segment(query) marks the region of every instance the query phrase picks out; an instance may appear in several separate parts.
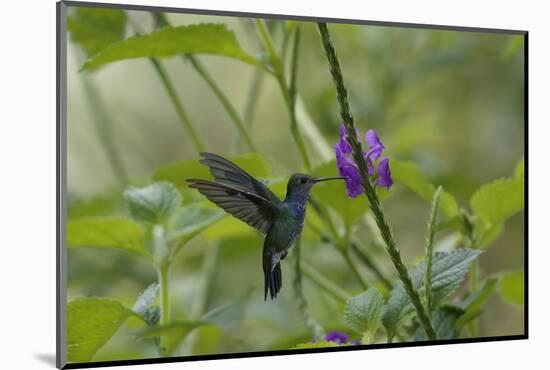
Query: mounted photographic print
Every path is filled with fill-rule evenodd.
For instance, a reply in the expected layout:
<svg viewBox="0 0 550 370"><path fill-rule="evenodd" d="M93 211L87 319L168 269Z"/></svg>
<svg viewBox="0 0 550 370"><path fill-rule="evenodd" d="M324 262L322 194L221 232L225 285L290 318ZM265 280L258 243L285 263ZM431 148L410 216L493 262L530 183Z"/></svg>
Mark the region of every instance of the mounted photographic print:
<svg viewBox="0 0 550 370"><path fill-rule="evenodd" d="M68 368L379 348L393 352L395 347L527 338L526 280L527 254L526 170L527 166L527 32L246 13L73 2L58 2L58 367Z"/></svg>

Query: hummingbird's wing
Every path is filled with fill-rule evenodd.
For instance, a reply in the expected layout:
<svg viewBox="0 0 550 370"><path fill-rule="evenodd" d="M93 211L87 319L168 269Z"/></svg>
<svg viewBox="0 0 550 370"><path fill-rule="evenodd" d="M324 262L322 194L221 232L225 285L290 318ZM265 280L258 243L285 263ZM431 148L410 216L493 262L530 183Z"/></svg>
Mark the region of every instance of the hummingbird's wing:
<svg viewBox="0 0 550 370"><path fill-rule="evenodd" d="M208 166L215 180L215 182L231 186L235 188L240 189L249 193L255 194L267 200L277 204L281 203L281 200L265 185L256 179L234 163L216 154L205 152L200 153L203 158L200 162L205 165Z"/></svg>
<svg viewBox="0 0 550 370"><path fill-rule="evenodd" d="M269 200L264 198L257 194L222 183L199 179L187 179L186 181L190 183L190 187L199 190L199 192L207 197L211 201L235 217L266 234L276 215L277 209L276 204Z"/></svg>

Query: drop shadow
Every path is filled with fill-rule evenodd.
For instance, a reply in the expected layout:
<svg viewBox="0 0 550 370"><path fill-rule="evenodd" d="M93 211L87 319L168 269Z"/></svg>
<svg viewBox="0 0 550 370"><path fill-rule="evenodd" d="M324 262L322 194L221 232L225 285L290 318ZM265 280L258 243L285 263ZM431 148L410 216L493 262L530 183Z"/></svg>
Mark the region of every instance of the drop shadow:
<svg viewBox="0 0 550 370"><path fill-rule="evenodd" d="M43 354L34 354L34 357L42 362L55 368L56 366L56 355L51 353L46 353L48 354L41 353Z"/></svg>

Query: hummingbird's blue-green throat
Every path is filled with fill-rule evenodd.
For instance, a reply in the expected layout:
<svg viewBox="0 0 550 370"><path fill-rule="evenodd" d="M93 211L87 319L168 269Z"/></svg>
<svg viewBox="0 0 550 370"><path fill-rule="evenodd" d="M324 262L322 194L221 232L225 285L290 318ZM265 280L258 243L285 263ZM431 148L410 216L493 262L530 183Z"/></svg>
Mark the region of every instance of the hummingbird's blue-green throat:
<svg viewBox="0 0 550 370"><path fill-rule="evenodd" d="M196 189L210 200L230 214L260 231L266 235L263 248L263 266L265 286L263 299L267 299L268 292L272 300L276 297L282 286L282 277L280 263L286 256L289 249L301 233L304 223L309 192L314 184L322 181L344 179L344 177L337 177L315 178L305 174L293 174L288 181L286 197L283 202L266 186L233 163L216 154L203 152L200 162L208 167L215 181L200 179L187 179L190 187Z"/></svg>

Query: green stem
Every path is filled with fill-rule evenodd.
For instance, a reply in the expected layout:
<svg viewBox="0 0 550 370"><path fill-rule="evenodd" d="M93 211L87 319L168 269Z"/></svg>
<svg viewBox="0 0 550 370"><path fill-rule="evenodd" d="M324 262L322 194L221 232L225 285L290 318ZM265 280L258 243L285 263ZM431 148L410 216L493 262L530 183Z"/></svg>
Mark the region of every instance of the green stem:
<svg viewBox="0 0 550 370"><path fill-rule="evenodd" d="M200 152L204 150L204 146L201 141L183 106L177 93L166 71L160 61L155 58L149 58L154 67L154 68L162 82L165 89L175 109L181 124L188 132L194 145L196 150ZM168 25L167 20L164 14L160 12L153 12L152 15L155 22L155 27L163 27ZM142 31L137 23L132 21L130 17L130 23L137 35L139 35Z"/></svg>
<svg viewBox="0 0 550 370"><path fill-rule="evenodd" d="M365 332L362 337L361 340L361 344L373 344L375 341L375 333L371 332Z"/></svg>
<svg viewBox="0 0 550 370"><path fill-rule="evenodd" d="M309 114L302 98L297 93L296 100L296 117L302 133L308 140L309 148L314 148L316 153L315 157L320 162L326 162L331 160L334 157L332 145L328 143L316 124Z"/></svg>
<svg viewBox="0 0 550 370"><path fill-rule="evenodd" d="M474 293L479 290L479 264L477 260L472 262L471 266L470 275L470 292ZM478 317L474 317L471 321L467 326L470 334L473 337L477 337L479 332L479 322Z"/></svg>
<svg viewBox="0 0 550 370"><path fill-rule="evenodd" d="M461 228L463 242L464 246L471 248L476 248L477 241L473 219L465 210L461 210L460 215L462 223L462 230ZM469 279L470 293L475 293L479 288L479 264L477 260L471 262ZM476 317L467 324L467 328L471 336L478 336L479 326L478 318Z"/></svg>
<svg viewBox="0 0 550 370"><path fill-rule="evenodd" d="M311 118L308 114L302 99L296 93L295 102L296 109L295 118L292 118L300 124L301 133L303 133L310 139L310 143L316 150L320 159L323 161L328 160L332 157L332 148L326 141ZM272 41L268 31L261 21L256 21L256 29L260 31L254 35L260 34L259 37L261 43L271 45L270 49L274 50ZM280 72L276 73L272 70L267 71L275 76L280 87L284 98L285 104L287 104L287 91L285 81L286 80L280 76L284 76L284 68L280 68ZM282 47L286 49L287 42L284 39ZM299 149L304 161L305 162L303 149ZM276 65L281 65L283 64L275 62ZM264 46L264 50L270 47Z"/></svg>
<svg viewBox="0 0 550 370"><path fill-rule="evenodd" d="M273 69L273 73L277 81L289 114L290 131L297 146L305 166L306 170L311 171L311 165L305 144L297 124L296 113L296 92L299 45L300 34L298 28L295 29L293 44L293 52L290 69L291 73L289 85L286 84L285 71L283 62L275 50L273 44L271 37L262 20L256 20L256 24L265 48L268 54L269 61Z"/></svg>
<svg viewBox="0 0 550 370"><path fill-rule="evenodd" d="M158 274L158 281L160 288L160 320L159 325L164 326L170 324L170 310L168 276L170 264L170 249L166 239L166 234L165 229L162 225L158 224L153 226L152 231L152 243L154 263ZM169 355L168 340L167 336L161 334L160 338L159 351L160 356L165 357Z"/></svg>
<svg viewBox="0 0 550 370"><path fill-rule="evenodd" d="M217 271L219 252L219 245L208 246L203 253L203 260L201 268L201 280L198 285L191 310L191 320L200 320L201 316L206 312L213 290L214 281ZM180 353L186 353L193 354L195 349L199 333L196 331L192 331L186 338L182 346L180 346Z"/></svg>
<svg viewBox="0 0 550 370"><path fill-rule="evenodd" d="M280 48L281 52L281 59L285 61L286 57L288 49L288 44L292 31L292 27L287 27L287 23L280 22L279 24L282 31L283 36Z"/></svg>
<svg viewBox="0 0 550 370"><path fill-rule="evenodd" d="M116 137L113 133L113 126L109 115L106 110L104 103L99 92L93 83L91 75L81 75L81 79L86 96L86 100L89 104L94 118L94 127L106 154L114 176L119 184L124 185L128 183L128 177L124 166L114 141ZM79 65L83 64L79 60Z"/></svg>
<svg viewBox="0 0 550 370"><path fill-rule="evenodd" d="M434 194L430 216L428 223L428 230L426 240L426 270L424 282L425 292L425 296L426 308L428 311L428 315L431 311L432 305L431 287L432 275L433 245L433 242L437 225L437 216L439 208L440 198L442 189L440 185Z"/></svg>
<svg viewBox="0 0 550 370"><path fill-rule="evenodd" d="M407 269L401 258L399 249L396 247L391 230L381 207L380 201L369 176L367 171L366 164L363 157L361 144L355 134L356 130L349 106L348 97L336 52L332 43L328 29L325 23L318 23L318 27L328 61L335 86L341 115L347 132L348 141L352 149L352 153L355 163L358 167L364 192L368 199L370 208L385 243L386 249L396 270L415 309L420 322L430 339L435 340L437 336L432 324L431 320L424 307L418 291L414 286Z"/></svg>
<svg viewBox="0 0 550 370"><path fill-rule="evenodd" d="M328 228L333 238L333 242L337 248L341 249L341 246L336 245L338 240L339 240L339 236L335 225L330 214L327 209L322 203L317 201L316 198L310 195L309 202L314 210L315 210L319 217L325 224Z"/></svg>
<svg viewBox="0 0 550 370"><path fill-rule="evenodd" d="M160 307L161 313L159 326L163 326L170 324L170 309L169 294L168 277L169 265L165 264L158 267L158 276L160 288ZM160 348L159 348L161 356L165 357L168 356L168 348L167 337L163 335L160 339Z"/></svg>
<svg viewBox="0 0 550 370"><path fill-rule="evenodd" d="M306 147L298 126L296 116L296 102L297 90L296 86L297 82L297 77L299 53L300 30L297 26L294 35L291 65L291 70L290 81L288 91L288 101L287 105L289 110L290 128L304 162L305 167L309 171L312 169ZM280 79L284 82L284 76Z"/></svg>
<svg viewBox="0 0 550 370"><path fill-rule="evenodd" d="M327 235L326 239L330 240L341 254L348 265L352 271L361 286L366 290L368 287L368 285L354 264L349 254L349 250L347 248L348 244L343 242L339 236L337 230L330 214L324 205L318 202L312 197L310 197L309 201L321 219L329 229L332 235L332 241Z"/></svg>
<svg viewBox="0 0 550 370"><path fill-rule="evenodd" d="M381 281L389 290L392 285L390 281L385 276L381 271L381 270L363 250L354 242L350 242L349 247L358 255L361 260ZM336 240L331 237L312 224L307 224L307 226L320 236L322 241L334 245L337 249L343 253L346 253L341 246L337 245ZM324 220L322 213L322 210L318 209L318 203L312 202L313 209L315 209L319 216L332 231L333 237L337 237L332 219L328 215L328 221ZM350 261L345 261L348 263Z"/></svg>
<svg viewBox="0 0 550 370"><path fill-rule="evenodd" d="M359 282L363 290L367 290L368 289L368 285L366 281L360 273L350 256L350 251L351 250L347 249L342 251L342 254L348 265L349 266Z"/></svg>
<svg viewBox="0 0 550 370"><path fill-rule="evenodd" d="M187 58L198 73L205 81L219 100L244 139L247 145L250 150L256 152L257 150L244 124L236 110L230 102L226 95L222 91L199 60L198 60L192 55L188 55Z"/></svg>
<svg viewBox="0 0 550 370"><path fill-rule="evenodd" d="M325 243L334 244L334 242L329 235L328 235L322 231L316 226L310 223L306 223L306 225L305 226L309 228L320 236L321 242Z"/></svg>
<svg viewBox="0 0 550 370"><path fill-rule="evenodd" d="M194 55L188 55L183 58L186 58L190 61L193 67L197 72L205 81L219 100L229 116L236 126L240 133L244 138L247 145L251 151L257 151L253 143L253 142L236 110L221 89L216 83L204 66ZM163 13L155 12L151 13L155 22L156 27L165 27L170 25L166 17Z"/></svg>
<svg viewBox="0 0 550 370"><path fill-rule="evenodd" d="M248 90L247 99L243 115L243 120L249 129L252 125L257 106L256 102L258 101L263 83L265 74L263 69L259 68L255 69L251 84ZM254 28L254 22L241 18L241 23L246 30L246 33L254 36L254 43L261 47L263 44L256 31L258 27Z"/></svg>
<svg viewBox="0 0 550 370"><path fill-rule="evenodd" d="M219 245L216 244L207 248L204 253L201 271L202 281L200 282L199 293L195 298L195 301L191 312L193 319L199 319L206 311L211 294L213 290L212 286L217 272L217 268L219 260Z"/></svg>
<svg viewBox="0 0 550 370"><path fill-rule="evenodd" d="M386 287L386 288L391 289L392 285L389 279L384 275L379 267L373 262L371 257L361 248L355 243L351 242L350 245L351 248L363 263L367 267L371 270Z"/></svg>
<svg viewBox="0 0 550 370"><path fill-rule="evenodd" d="M311 280L318 286L324 290L338 300L346 303L352 296L343 290L338 286L329 280L317 271L310 265L306 261L301 261L300 265L301 267L301 271Z"/></svg>
<svg viewBox="0 0 550 370"><path fill-rule="evenodd" d="M315 340L319 340L323 338L325 334L322 327L313 317L309 311L308 308L307 302L303 293L302 276L302 271L300 267L300 261L301 239L298 239L295 244L294 249L294 278L293 283L294 291L294 295L297 302L299 310L304 320L305 324L310 330Z"/></svg>
<svg viewBox="0 0 550 370"><path fill-rule="evenodd" d="M154 58L150 58L151 61L156 71L162 82L164 87L170 98L175 109L181 124L188 132L196 150L200 152L204 150L204 146L180 101L180 99L172 83L160 61Z"/></svg>
<svg viewBox="0 0 550 370"><path fill-rule="evenodd" d="M298 149L306 170L311 171L312 167L309 158L305 144L301 135L298 127L295 113L294 104L291 104L289 100L285 100L289 113L290 130ZM284 91L285 87L284 87L279 80L279 85L281 90Z"/></svg>
<svg viewBox="0 0 550 370"><path fill-rule="evenodd" d="M253 122L256 109L256 104L258 100L260 95L261 89L264 79L264 71L260 69L255 69L251 84L249 89L247 101L245 107L243 116L244 121L248 128L251 128Z"/></svg>
<svg viewBox="0 0 550 370"><path fill-rule="evenodd" d="M268 54L269 61L274 70L275 73L282 76L284 73L284 68L282 62L274 48L272 40L264 21L260 19L256 19L256 25L258 30L260 34L260 37Z"/></svg>

